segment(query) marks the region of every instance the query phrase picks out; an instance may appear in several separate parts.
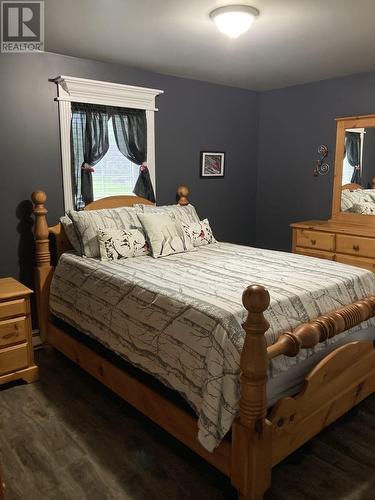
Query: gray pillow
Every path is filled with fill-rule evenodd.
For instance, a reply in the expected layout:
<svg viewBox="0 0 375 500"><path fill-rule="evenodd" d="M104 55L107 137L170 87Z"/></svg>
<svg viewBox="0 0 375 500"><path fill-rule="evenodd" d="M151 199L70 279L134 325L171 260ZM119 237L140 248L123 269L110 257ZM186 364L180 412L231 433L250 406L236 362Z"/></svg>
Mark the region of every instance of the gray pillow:
<svg viewBox="0 0 375 500"><path fill-rule="evenodd" d="M186 251L195 250L192 241L185 233L180 222L167 214L159 213L161 214L139 214L139 218L146 234L147 239L151 247L153 257L156 258Z"/></svg>
<svg viewBox="0 0 375 500"><path fill-rule="evenodd" d="M80 241L83 255L96 258L100 256L99 244L97 234L99 229L137 229L142 230L142 226L137 214L140 210L132 207L123 207L119 208L83 211L76 211L72 210L67 213L73 222L75 229Z"/></svg>

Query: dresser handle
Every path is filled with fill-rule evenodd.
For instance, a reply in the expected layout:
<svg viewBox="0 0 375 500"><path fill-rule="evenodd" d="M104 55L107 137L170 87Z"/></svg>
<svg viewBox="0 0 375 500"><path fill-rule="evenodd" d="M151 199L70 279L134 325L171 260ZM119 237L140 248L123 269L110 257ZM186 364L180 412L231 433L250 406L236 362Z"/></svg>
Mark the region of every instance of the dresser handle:
<svg viewBox="0 0 375 500"><path fill-rule="evenodd" d="M311 239L311 244L314 245L316 244L316 240L315 239Z"/></svg>
<svg viewBox="0 0 375 500"><path fill-rule="evenodd" d="M359 245L353 245L353 250L358 251L359 251Z"/></svg>

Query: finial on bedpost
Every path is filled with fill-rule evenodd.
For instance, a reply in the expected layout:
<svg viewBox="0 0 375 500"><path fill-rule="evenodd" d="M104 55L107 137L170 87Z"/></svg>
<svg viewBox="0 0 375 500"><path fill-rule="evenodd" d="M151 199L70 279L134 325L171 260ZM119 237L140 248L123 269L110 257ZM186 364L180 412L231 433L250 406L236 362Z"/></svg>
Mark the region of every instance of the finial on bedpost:
<svg viewBox="0 0 375 500"><path fill-rule="evenodd" d="M189 204L188 196L189 194L189 188L185 185L180 185L177 189L177 203L180 205L184 206Z"/></svg>
<svg viewBox="0 0 375 500"><path fill-rule="evenodd" d="M34 229L35 245L35 258L36 262L35 275L35 289L37 304L39 328L41 337L43 341L47 340L47 334L49 315L49 289L52 276L51 256L49 248L49 234L46 216L47 210L44 205L47 199L47 194L43 191L39 190L32 193L31 197L34 205L33 212L35 216L35 225Z"/></svg>
<svg viewBox="0 0 375 500"><path fill-rule="evenodd" d="M47 199L46 192L38 190L32 193L31 197L34 204L33 212L35 216L35 223L34 232L36 249L35 250L35 254L37 267L50 266L50 261L48 224L47 225L46 215L48 212L44 205Z"/></svg>
<svg viewBox="0 0 375 500"><path fill-rule="evenodd" d="M269 324L262 313L268 308L270 301L269 293L262 285L250 285L243 293L242 300L244 306L248 312L247 318L243 325L246 335L240 361L241 375L240 422L247 427L253 427L257 421L265 417L266 413L266 393L267 371L268 362L266 341L264 334L269 329Z"/></svg>

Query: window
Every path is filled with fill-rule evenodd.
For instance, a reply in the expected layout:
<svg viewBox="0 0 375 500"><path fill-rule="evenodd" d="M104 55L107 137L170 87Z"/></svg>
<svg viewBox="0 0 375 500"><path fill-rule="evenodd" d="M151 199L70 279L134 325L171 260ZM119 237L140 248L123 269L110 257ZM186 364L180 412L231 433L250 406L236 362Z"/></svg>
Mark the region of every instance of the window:
<svg viewBox="0 0 375 500"><path fill-rule="evenodd" d="M65 210L74 209L75 205L73 194L72 176L71 127L72 116L71 103L83 103L145 110L147 123L147 164L154 190L156 195L155 174L155 143L154 128L155 98L164 92L159 90L98 81L66 76L61 76L52 80L57 84L59 109L62 166ZM131 194L139 174L139 165L134 164L121 154L114 139L112 118L108 121L109 149L102 159L94 167L95 172L92 172L94 199L98 199L103 197L122 194Z"/></svg>
<svg viewBox="0 0 375 500"><path fill-rule="evenodd" d="M103 159L98 162L94 168L95 170L92 175L93 179L94 200L110 196L126 194L133 194L133 190L139 174L139 166L133 163L125 157L119 150L116 143L113 129L112 118L108 120L108 130L109 148Z"/></svg>

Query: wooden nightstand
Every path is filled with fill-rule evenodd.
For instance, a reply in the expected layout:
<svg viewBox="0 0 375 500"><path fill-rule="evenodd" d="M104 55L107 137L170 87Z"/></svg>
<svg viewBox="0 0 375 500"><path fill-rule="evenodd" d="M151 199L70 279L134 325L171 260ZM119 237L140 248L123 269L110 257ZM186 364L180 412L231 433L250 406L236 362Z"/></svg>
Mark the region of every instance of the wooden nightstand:
<svg viewBox="0 0 375 500"><path fill-rule="evenodd" d="M32 341L30 306L30 295L34 292L12 278L4 278L0 280L0 385L14 380L21 379L29 383L38 379L38 368L34 363Z"/></svg>

